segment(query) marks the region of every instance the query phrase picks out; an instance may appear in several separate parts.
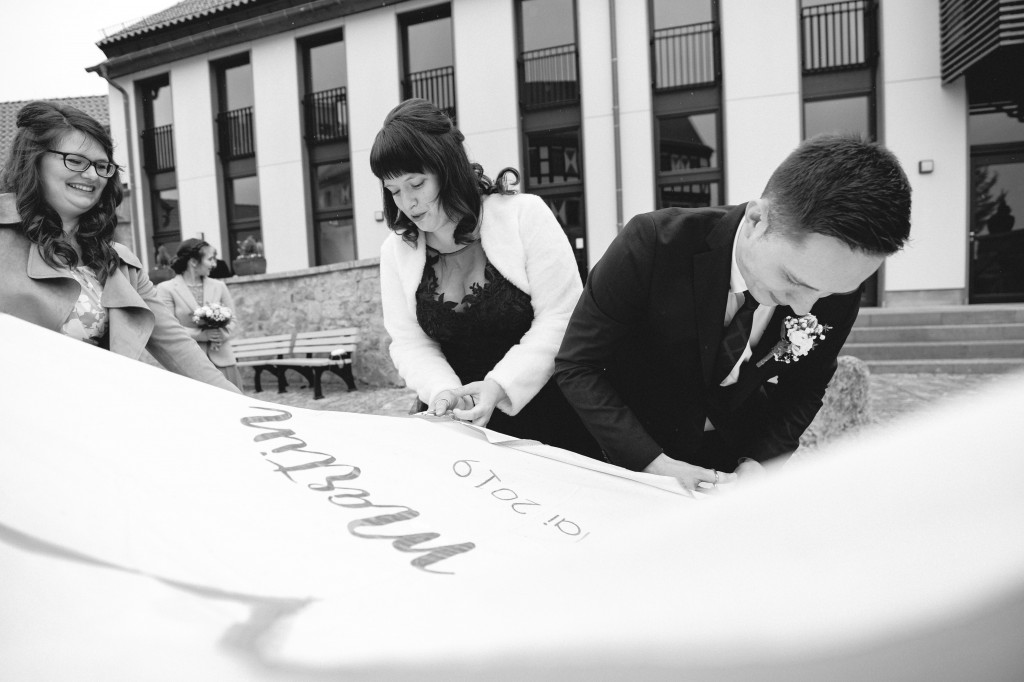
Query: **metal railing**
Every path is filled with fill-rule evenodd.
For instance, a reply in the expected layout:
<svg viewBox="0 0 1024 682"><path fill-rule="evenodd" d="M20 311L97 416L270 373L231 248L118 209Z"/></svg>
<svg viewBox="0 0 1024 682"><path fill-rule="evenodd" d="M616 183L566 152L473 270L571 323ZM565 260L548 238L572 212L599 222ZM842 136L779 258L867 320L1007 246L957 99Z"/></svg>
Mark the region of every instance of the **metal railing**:
<svg viewBox="0 0 1024 682"><path fill-rule="evenodd" d="M405 88L405 98L416 97L425 99L433 103L444 111L454 122L456 113L454 66L447 66L417 72L409 73Z"/></svg>
<svg viewBox="0 0 1024 682"><path fill-rule="evenodd" d="M578 101L580 95L577 64L577 52L575 43L523 52L521 56L522 70L521 74L523 106L528 109L559 105Z"/></svg>
<svg viewBox="0 0 1024 682"><path fill-rule="evenodd" d="M713 84L718 80L718 69L715 45L717 37L717 29L714 22L700 23L654 30L652 39L654 90L668 90L676 88Z"/></svg>
<svg viewBox="0 0 1024 682"><path fill-rule="evenodd" d="M804 74L844 70L869 66L873 63L875 47L873 0L849 0L804 8L801 12L802 64Z"/></svg>
<svg viewBox="0 0 1024 682"><path fill-rule="evenodd" d="M252 106L225 112L218 113L217 122L219 137L219 151L221 156L226 159L235 159L255 156L253 119L254 115Z"/></svg>
<svg viewBox="0 0 1024 682"><path fill-rule="evenodd" d="M347 96L345 86L312 93L305 96L304 105L306 120L306 136L308 141L315 143L342 141L348 139Z"/></svg>
<svg viewBox="0 0 1024 682"><path fill-rule="evenodd" d="M173 129L173 123L155 128L143 130L142 135L144 159L144 167L147 172L154 173L172 170L175 168Z"/></svg>

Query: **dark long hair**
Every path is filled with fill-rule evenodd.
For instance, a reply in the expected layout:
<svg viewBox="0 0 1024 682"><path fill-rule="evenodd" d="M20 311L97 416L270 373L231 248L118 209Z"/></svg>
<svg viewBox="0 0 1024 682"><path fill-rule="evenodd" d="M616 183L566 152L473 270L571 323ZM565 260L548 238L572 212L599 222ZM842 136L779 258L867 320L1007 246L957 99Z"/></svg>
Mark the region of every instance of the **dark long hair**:
<svg viewBox="0 0 1024 682"><path fill-rule="evenodd" d="M62 104L42 101L33 101L22 107L17 114L17 130L0 181L1 190L14 193L23 231L30 241L36 244L44 260L53 267L78 265L79 258L72 246L65 240L61 218L45 199L40 171L41 157L50 149L56 148L64 136L77 131L93 139L102 146L109 161L113 161L113 145L109 135L100 123L77 108ZM111 243L117 222L116 209L123 199L123 186L116 172L108 180L96 205L80 217L76 237L82 252L81 261L95 270L99 279L104 282L117 267L119 259Z"/></svg>
<svg viewBox="0 0 1024 682"><path fill-rule="evenodd" d="M384 214L389 228L402 235L405 241L415 245L420 231L398 208L391 194L383 188L383 181L408 173L432 173L438 176L440 189L439 200L450 220L457 223L454 235L455 242L461 244L471 242L482 210L482 196L488 194L515 194L510 187L519 183L519 172L512 168L501 169L494 182L486 176L480 164L470 162L463 145L465 137L441 109L424 99L413 98L402 102L389 113L375 139L370 154L371 171L381 180Z"/></svg>
<svg viewBox="0 0 1024 682"><path fill-rule="evenodd" d="M202 250L210 245L207 241L195 238L190 238L182 242L177 249L175 257L170 266L176 274L181 274L188 268L188 264L191 259L202 260Z"/></svg>

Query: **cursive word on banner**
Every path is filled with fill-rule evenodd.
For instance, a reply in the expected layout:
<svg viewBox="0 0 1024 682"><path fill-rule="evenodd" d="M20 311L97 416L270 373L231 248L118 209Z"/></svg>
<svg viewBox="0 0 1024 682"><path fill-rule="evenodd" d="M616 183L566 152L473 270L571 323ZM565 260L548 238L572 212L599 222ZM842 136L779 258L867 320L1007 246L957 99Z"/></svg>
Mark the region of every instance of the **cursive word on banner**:
<svg viewBox="0 0 1024 682"><path fill-rule="evenodd" d="M270 442L273 447L259 454L276 466L276 470L294 483L300 483L293 476L300 473L314 476L317 480L306 485L309 490L326 495L327 501L336 506L349 509L388 509L392 511L349 521L347 528L349 533L358 538L391 540L393 548L401 552L421 554L410 561L411 565L426 572L452 575L453 571L441 571L431 567L439 562L470 551L477 546L472 541L435 547L420 546L441 537L437 532L426 532L403 534L386 534L369 531L420 517L419 512L405 505L376 503L370 500L371 493L365 489L338 484L358 479L362 472L358 466L338 462L334 455L308 449L307 443L297 436L295 431L276 424L293 418L290 412L277 408L252 406L267 413L240 419L243 425L261 430L252 440L260 445Z"/></svg>

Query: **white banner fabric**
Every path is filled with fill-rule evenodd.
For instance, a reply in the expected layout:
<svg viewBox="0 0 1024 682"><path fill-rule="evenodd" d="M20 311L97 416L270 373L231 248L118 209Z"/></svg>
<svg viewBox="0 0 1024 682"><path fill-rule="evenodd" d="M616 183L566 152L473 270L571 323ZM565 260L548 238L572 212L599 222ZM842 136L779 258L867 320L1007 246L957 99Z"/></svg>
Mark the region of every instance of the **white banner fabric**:
<svg viewBox="0 0 1024 682"><path fill-rule="evenodd" d="M762 484L714 498L693 499L663 478L630 472L546 446L490 443L503 437L456 423L295 409L221 391L0 315L4 387L0 395L0 567L0 679L322 679L622 679L858 679L865 666L906 679L1001 679L1024 672L1019 633L1024 631L1024 432L1018 416L1024 380L1009 380L984 395L851 440L806 465L777 471Z"/></svg>

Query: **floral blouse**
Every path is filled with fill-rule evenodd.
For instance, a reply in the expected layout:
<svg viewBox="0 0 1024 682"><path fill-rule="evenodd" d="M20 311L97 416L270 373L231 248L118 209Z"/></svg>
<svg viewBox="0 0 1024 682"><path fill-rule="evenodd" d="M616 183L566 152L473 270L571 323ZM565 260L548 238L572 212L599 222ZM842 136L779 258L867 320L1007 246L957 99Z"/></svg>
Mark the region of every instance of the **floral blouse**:
<svg viewBox="0 0 1024 682"><path fill-rule="evenodd" d="M101 303L103 287L92 268L85 266L70 267L70 272L81 286L81 292L68 318L61 327L61 332L66 335L95 345L104 346L108 328L108 313Z"/></svg>

